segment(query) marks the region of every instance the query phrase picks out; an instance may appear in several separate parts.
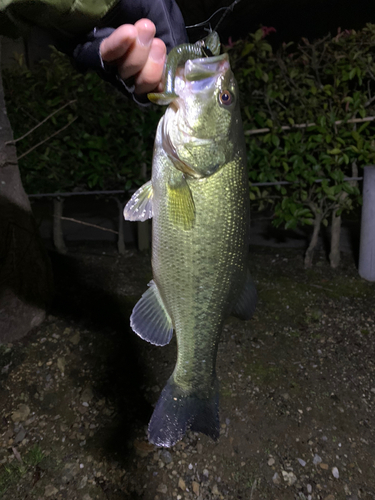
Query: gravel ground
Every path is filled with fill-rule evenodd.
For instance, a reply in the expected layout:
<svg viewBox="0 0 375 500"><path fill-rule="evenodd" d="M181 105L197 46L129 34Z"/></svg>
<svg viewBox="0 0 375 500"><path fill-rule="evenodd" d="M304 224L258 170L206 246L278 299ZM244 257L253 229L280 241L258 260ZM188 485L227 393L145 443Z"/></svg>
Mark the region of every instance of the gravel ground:
<svg viewBox="0 0 375 500"><path fill-rule="evenodd" d="M202 434L190 433L172 449L159 449L147 443L146 432L152 408L173 368L176 355L175 339L163 349L149 345L132 333L128 325L131 310L151 278L150 255L130 251L121 258L111 248L91 246L71 248L67 257L51 253L56 279L56 296L47 321L20 342L0 346L0 497L4 499L74 499L210 500L375 499L374 409L375 405L375 321L374 308L375 286L359 278L352 257L346 254L338 271L330 269L323 254L318 255L313 270L304 270L301 250L252 247L250 265L259 290L260 302L254 318L246 323L231 317L226 324L219 348L217 368L220 380L221 435L216 443Z"/></svg>

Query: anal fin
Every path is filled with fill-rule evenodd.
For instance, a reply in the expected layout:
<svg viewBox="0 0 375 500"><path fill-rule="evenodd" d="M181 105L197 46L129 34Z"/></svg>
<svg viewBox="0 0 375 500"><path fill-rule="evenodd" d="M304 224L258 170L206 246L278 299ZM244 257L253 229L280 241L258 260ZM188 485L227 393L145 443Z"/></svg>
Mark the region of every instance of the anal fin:
<svg viewBox="0 0 375 500"><path fill-rule="evenodd" d="M124 216L125 220L134 221L144 221L148 219L153 217L153 206L152 202L153 198L153 190L151 181L148 181L135 192L129 201L126 205L124 209Z"/></svg>
<svg viewBox="0 0 375 500"><path fill-rule="evenodd" d="M142 296L133 309L130 319L130 323L132 330L143 339L155 345L163 346L169 343L173 334L173 328L172 321L164 305L158 289L153 280L149 284L149 288Z"/></svg>
<svg viewBox="0 0 375 500"><path fill-rule="evenodd" d="M249 270L247 270L247 274L245 283L241 291L238 299L232 311L232 314L240 319L246 320L251 319L255 311L257 302L257 292L255 284L252 278Z"/></svg>

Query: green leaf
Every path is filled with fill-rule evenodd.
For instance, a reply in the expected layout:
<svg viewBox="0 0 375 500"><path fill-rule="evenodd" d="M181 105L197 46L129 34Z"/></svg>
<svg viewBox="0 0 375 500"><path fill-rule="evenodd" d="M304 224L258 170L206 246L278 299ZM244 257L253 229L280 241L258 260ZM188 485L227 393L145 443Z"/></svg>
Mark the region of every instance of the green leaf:
<svg viewBox="0 0 375 500"><path fill-rule="evenodd" d="M241 57L243 57L249 54L254 47L254 43L246 43L241 53Z"/></svg>

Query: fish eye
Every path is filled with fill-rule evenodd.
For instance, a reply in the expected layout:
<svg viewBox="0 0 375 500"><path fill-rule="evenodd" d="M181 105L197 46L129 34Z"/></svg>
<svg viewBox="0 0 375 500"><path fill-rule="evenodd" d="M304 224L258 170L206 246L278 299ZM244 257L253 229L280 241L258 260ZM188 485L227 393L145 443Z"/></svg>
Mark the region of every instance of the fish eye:
<svg viewBox="0 0 375 500"><path fill-rule="evenodd" d="M219 95L219 100L220 104L227 106L228 106L234 102L234 97L232 93L228 90L223 90Z"/></svg>

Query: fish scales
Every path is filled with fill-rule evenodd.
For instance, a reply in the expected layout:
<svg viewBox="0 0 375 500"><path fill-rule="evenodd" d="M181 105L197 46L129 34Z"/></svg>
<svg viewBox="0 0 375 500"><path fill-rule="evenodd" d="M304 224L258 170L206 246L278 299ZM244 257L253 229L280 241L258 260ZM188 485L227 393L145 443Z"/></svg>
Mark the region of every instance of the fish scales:
<svg viewBox="0 0 375 500"><path fill-rule="evenodd" d="M190 231L185 231L175 226L168 213L168 195L165 179L172 166L166 157L164 162L160 162L160 172L156 173L154 192L158 193L153 224L153 255L152 260L155 283L162 292L166 307L173 320L178 342L178 358L174 376L175 380L185 387L194 379L194 385L205 387L208 378L211 386L218 340L224 320L228 315L246 274L247 248L245 244L249 227L247 185L244 179L241 159L226 164L218 173L207 178L188 181L196 207L196 223Z"/></svg>
<svg viewBox="0 0 375 500"><path fill-rule="evenodd" d="M172 446L182 438L187 429L203 432L215 439L219 436L218 385L215 369L218 344L225 319L232 313L244 319L251 318L256 302L256 291L247 268L249 233L249 200L245 145L239 108L237 84L230 70L227 54L216 57L185 62L185 69L178 71L175 83L177 97L168 108L158 126L155 140L152 180L137 191L125 208L124 215L129 220L143 220L153 217L152 257L153 281L134 309L131 318L131 326L138 335L156 345L164 345L171 340L173 329L176 333L178 350L176 366L158 401L149 425L149 440L159 446Z"/></svg>

